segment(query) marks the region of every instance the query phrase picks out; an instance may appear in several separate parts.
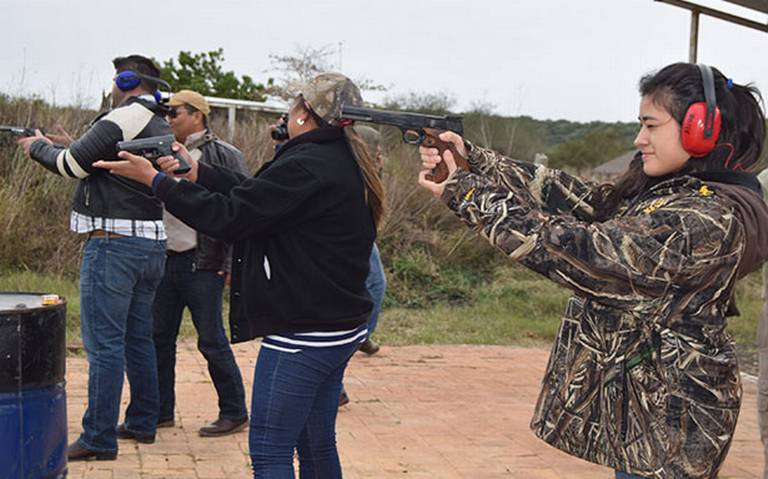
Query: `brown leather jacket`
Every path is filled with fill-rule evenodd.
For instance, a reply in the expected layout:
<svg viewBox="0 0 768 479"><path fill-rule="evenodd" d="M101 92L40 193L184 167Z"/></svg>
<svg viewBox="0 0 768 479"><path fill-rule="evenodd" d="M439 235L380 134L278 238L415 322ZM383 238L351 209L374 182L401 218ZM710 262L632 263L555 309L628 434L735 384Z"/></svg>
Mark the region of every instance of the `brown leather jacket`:
<svg viewBox="0 0 768 479"><path fill-rule="evenodd" d="M202 154L200 160L208 165L227 168L238 173L247 174L247 169L243 155L237 148L221 140L208 130L200 139L187 146L189 150L200 149ZM197 246L195 252L194 265L196 270L209 270L231 272L232 245L207 235L197 232Z"/></svg>

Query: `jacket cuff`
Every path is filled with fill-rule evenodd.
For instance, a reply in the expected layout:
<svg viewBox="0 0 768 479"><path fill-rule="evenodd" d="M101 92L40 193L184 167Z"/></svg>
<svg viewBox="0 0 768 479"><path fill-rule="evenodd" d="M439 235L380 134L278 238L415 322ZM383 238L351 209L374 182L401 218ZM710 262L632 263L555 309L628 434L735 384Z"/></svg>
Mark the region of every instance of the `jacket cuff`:
<svg viewBox="0 0 768 479"><path fill-rule="evenodd" d="M42 140L35 140L30 146L30 156L34 159L39 159L41 156L41 151L48 143Z"/></svg>
<svg viewBox="0 0 768 479"><path fill-rule="evenodd" d="M152 189L156 197L164 201L173 187L176 186L177 182L163 173L158 173L153 180Z"/></svg>

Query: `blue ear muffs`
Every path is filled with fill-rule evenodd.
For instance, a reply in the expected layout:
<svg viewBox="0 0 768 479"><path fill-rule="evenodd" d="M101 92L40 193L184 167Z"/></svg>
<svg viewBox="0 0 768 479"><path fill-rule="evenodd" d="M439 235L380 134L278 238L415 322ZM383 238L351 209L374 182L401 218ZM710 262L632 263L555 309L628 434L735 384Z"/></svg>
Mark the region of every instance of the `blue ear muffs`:
<svg viewBox="0 0 768 479"><path fill-rule="evenodd" d="M129 91L139 86L142 80L148 81L166 89L167 91L171 91L170 85L162 79L128 70L117 73L114 81L119 90L124 91ZM154 95L159 104L162 98L159 92L155 91Z"/></svg>
<svg viewBox="0 0 768 479"><path fill-rule="evenodd" d="M136 72L127 70L128 71L123 71L117 74L114 81L119 90L124 91L129 91L134 89L139 86L142 80L142 76Z"/></svg>

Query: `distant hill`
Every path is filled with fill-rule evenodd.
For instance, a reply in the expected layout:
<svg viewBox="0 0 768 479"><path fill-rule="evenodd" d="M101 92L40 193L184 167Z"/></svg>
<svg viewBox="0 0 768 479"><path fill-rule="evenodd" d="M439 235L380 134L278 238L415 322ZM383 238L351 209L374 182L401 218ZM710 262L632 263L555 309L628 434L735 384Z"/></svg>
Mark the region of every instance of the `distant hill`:
<svg viewBox="0 0 768 479"><path fill-rule="evenodd" d="M532 160L534 153L546 153L552 167L581 171L589 169L613 158L632 148L632 144L638 128L638 124L620 122L612 123L599 121L584 123L565 120L538 120L527 116L509 117L471 113L465 115L465 128L467 138L522 160Z"/></svg>

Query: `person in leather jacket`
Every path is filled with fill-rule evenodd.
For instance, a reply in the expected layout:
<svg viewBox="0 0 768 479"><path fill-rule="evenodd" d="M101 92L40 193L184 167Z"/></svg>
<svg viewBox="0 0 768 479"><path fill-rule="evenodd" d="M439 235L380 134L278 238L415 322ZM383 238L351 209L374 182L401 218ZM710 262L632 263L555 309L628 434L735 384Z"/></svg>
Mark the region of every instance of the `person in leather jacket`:
<svg viewBox="0 0 768 479"><path fill-rule="evenodd" d="M209 373L218 395L218 416L213 422L200 428L199 433L203 437L219 436L239 431L246 425L248 419L242 377L223 327L222 310L222 293L231 268L231 244L196 231L164 209L163 216L168 238L165 273L157 291L153 307L155 348L157 356L160 402L158 427L174 426L176 343L184 309L188 308L198 336L197 347L207 361ZM233 146L220 140L208 127L210 106L203 96L191 90L181 90L171 95L167 117L175 136L197 160L215 168L225 168L246 175L247 170L242 153Z"/></svg>

